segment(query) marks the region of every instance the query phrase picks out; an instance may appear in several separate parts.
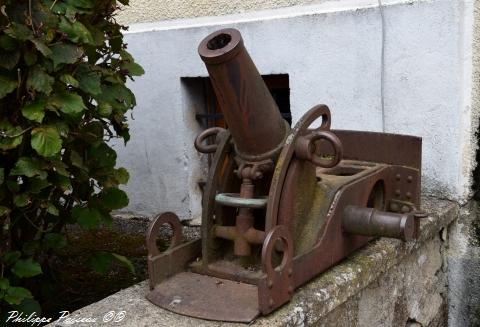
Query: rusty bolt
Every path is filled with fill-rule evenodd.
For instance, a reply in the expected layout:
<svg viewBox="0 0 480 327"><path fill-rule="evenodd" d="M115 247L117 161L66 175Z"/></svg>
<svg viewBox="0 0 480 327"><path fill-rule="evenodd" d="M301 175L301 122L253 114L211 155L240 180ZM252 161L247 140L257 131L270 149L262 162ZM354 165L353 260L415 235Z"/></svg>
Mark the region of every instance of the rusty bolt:
<svg viewBox="0 0 480 327"><path fill-rule="evenodd" d="M293 270L290 268L288 271L288 275L290 278L293 274Z"/></svg>
<svg viewBox="0 0 480 327"><path fill-rule="evenodd" d="M407 182L410 183L413 181L413 177L412 176L408 176L407 178Z"/></svg>
<svg viewBox="0 0 480 327"><path fill-rule="evenodd" d="M291 286L288 287L288 292L290 295L293 294L293 287Z"/></svg>
<svg viewBox="0 0 480 327"><path fill-rule="evenodd" d="M399 196L401 193L400 189L396 189L395 192L396 196Z"/></svg>
<svg viewBox="0 0 480 327"><path fill-rule="evenodd" d="M396 174L395 178L396 178L397 181L400 181L401 177L401 175L400 174Z"/></svg>
<svg viewBox="0 0 480 327"><path fill-rule="evenodd" d="M270 308L272 308L274 304L274 302L273 298L270 298L269 303Z"/></svg>
<svg viewBox="0 0 480 327"><path fill-rule="evenodd" d="M410 199L412 194L410 193L412 192L407 192L406 195L407 198Z"/></svg>

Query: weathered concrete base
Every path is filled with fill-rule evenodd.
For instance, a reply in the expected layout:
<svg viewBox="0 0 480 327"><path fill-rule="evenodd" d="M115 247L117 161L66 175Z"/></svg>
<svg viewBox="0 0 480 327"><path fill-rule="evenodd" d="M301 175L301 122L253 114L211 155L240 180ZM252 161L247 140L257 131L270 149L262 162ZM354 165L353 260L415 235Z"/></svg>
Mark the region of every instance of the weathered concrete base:
<svg viewBox="0 0 480 327"><path fill-rule="evenodd" d="M478 202L472 201L460 209L460 217L450 227L450 237L447 255L448 261L448 278L449 326L456 327L473 326L480 326L480 280L479 276L480 268L480 222L478 218L480 211L480 206Z"/></svg>
<svg viewBox="0 0 480 327"><path fill-rule="evenodd" d="M458 205L450 202L428 199L424 201L424 208L432 216L423 220L422 227L422 238L416 242L406 243L389 239L381 239L374 241L339 264L297 290L291 302L269 316L260 318L252 324L256 326L431 326L444 326L446 319L446 264L443 259L446 250L447 228L458 216ZM102 323L104 315L111 311L125 311L126 317L114 326L238 326L242 325L206 321L177 315L157 307L146 300L147 283L143 282L132 287L119 292L99 302L86 307L73 313L69 318L96 318L95 326L111 325L112 322ZM91 323L79 323L74 326L91 326ZM64 323L55 323L50 326L68 326Z"/></svg>

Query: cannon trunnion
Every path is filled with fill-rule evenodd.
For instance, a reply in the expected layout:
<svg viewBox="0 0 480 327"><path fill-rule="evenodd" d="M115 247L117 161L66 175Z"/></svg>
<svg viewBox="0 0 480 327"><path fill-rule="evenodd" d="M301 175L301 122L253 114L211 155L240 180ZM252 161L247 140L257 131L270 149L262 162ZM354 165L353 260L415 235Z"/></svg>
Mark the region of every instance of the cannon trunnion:
<svg viewBox="0 0 480 327"><path fill-rule="evenodd" d="M177 313L210 320L250 322L260 314L266 315L290 300L295 289L344 258L376 237L390 237L408 241L418 238L420 218L426 216L419 211L420 203L421 139L417 137L382 133L330 130L331 116L328 106L319 105L309 110L291 129L282 118L276 105L244 46L240 33L234 29L224 29L209 35L200 44L199 53L206 66L229 129L212 128L201 133L195 141L196 150L213 156L207 184L204 191L201 233L201 240L183 242L181 225L175 213L163 213L154 220L147 233L148 265L150 291L147 297L154 304ZM156 242L160 227L168 223L174 230L170 246L164 253L158 250Z"/></svg>

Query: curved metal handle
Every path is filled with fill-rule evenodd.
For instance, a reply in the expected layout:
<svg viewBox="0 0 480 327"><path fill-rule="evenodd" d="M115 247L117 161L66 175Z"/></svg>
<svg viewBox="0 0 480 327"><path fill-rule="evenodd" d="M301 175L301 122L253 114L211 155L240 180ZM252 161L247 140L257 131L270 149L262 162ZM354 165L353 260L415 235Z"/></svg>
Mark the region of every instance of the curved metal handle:
<svg viewBox="0 0 480 327"><path fill-rule="evenodd" d="M225 130L225 129L218 127L213 127L204 131L197 136L194 143L196 150L202 153L213 153L217 150L217 146L218 146L216 142L213 144L207 145L203 143L206 139L212 136L215 136L219 133Z"/></svg>
<svg viewBox="0 0 480 327"><path fill-rule="evenodd" d="M342 160L343 154L343 148L340 140L336 135L329 131L313 131L308 134L304 136L300 136L297 140L295 146L295 153L298 157L302 159L311 161L314 165L325 168L331 168L335 166ZM317 154L317 148L315 142L322 140L329 142L334 150L334 155L330 158L323 158Z"/></svg>
<svg viewBox="0 0 480 327"><path fill-rule="evenodd" d="M277 225L268 233L263 244L262 251L262 269L267 275L271 280L274 276L276 270L280 272L284 271L286 269L292 269L293 251L293 242L290 234L288 230L285 226L281 225ZM273 267L272 263L272 259L273 251L280 246L283 251L283 256L282 261L277 268ZM276 243L280 241L280 245Z"/></svg>
<svg viewBox="0 0 480 327"><path fill-rule="evenodd" d="M171 226L173 235L172 236L170 244L169 249L174 247L182 243L183 239L183 233L182 226L179 219L177 215L171 212L166 212L157 216L151 224L148 229L146 236L147 249L150 256L155 256L161 254L157 246L156 241L162 225L167 224Z"/></svg>

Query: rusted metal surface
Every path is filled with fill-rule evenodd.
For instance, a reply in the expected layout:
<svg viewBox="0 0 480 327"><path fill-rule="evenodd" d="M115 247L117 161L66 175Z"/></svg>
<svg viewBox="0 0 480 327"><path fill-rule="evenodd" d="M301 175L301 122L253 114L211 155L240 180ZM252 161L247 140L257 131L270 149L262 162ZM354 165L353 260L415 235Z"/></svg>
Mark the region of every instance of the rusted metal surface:
<svg viewBox="0 0 480 327"><path fill-rule="evenodd" d="M416 233L415 228L415 218L413 214L400 214L382 211L370 208L349 205L344 208L342 216L342 226L345 232L352 234L368 236L377 236L395 238L405 241L411 241Z"/></svg>
<svg viewBox="0 0 480 327"><path fill-rule="evenodd" d="M273 228L268 234L262 248L262 270L266 276L260 280L259 287L259 304L262 314L268 314L288 301L292 295L294 290L293 279L293 268L292 264L293 256L293 242L290 233L286 227L280 225ZM281 258L276 262L274 256L277 248L281 248Z"/></svg>
<svg viewBox="0 0 480 327"><path fill-rule="evenodd" d="M277 106L256 67L244 46L243 40L238 30L232 29L223 29L209 35L199 44L198 51L206 66L216 94L229 129L234 139L238 155L247 161L256 161L270 157L274 153L279 151L288 132L288 126L282 118Z"/></svg>
<svg viewBox="0 0 480 327"><path fill-rule="evenodd" d="M151 291L148 297L154 304L178 313L210 320L249 322L259 314L268 314L290 300L295 289L341 260L376 237L392 237L407 241L418 238L419 222L426 215L420 211L421 169L421 139L417 137L382 133L330 130L331 114L327 105L318 105L309 110L291 130L282 118L261 77L246 50L239 32L233 29L224 29L210 35L202 41L198 50L207 68L219 103L229 129L211 128L202 133L195 139L195 146L199 152L213 154L207 183L203 196L201 252L199 242L182 243L181 228L177 217L170 213L160 216L153 224L147 237ZM172 246L162 254L154 243L160 225L169 223L173 230Z"/></svg>
<svg viewBox="0 0 480 327"><path fill-rule="evenodd" d="M149 284L151 289L167 278L185 269L188 263L201 255L201 240L195 240L182 244L183 238L182 226L177 216L169 211L158 216L150 226L147 232L146 241L148 252L147 261L149 277ZM162 252L158 249L157 240L161 227L167 223L172 229L172 235L168 249Z"/></svg>
<svg viewBox="0 0 480 327"><path fill-rule="evenodd" d="M225 129L218 127L213 127L206 130L199 134L195 140L194 145L197 151L201 152L202 153L212 153L216 152L217 148L217 146L216 142L215 142L212 144L204 144L204 143L207 139L211 137L215 137L215 141L216 141L216 138L217 134L218 134L225 131Z"/></svg>
<svg viewBox="0 0 480 327"><path fill-rule="evenodd" d="M258 297L258 290L256 286L198 274L186 272L182 272L169 279L157 286L148 296L149 301L170 311L188 316L211 320L239 322L250 322L259 314Z"/></svg>

